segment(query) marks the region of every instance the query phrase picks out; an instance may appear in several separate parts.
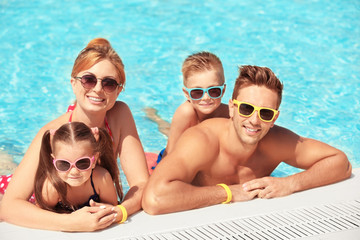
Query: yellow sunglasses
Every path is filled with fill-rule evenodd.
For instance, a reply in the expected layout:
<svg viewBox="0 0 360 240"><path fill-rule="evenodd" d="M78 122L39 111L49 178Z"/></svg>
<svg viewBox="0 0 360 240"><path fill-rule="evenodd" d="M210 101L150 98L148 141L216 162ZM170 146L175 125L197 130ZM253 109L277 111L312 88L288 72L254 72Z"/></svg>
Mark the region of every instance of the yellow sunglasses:
<svg viewBox="0 0 360 240"><path fill-rule="evenodd" d="M265 122L269 122L273 121L274 117L278 114L279 111L271 108L260 107L253 105L249 103L239 101L235 99L232 102L238 106L238 114L244 117L249 117L253 115L256 110L260 119Z"/></svg>

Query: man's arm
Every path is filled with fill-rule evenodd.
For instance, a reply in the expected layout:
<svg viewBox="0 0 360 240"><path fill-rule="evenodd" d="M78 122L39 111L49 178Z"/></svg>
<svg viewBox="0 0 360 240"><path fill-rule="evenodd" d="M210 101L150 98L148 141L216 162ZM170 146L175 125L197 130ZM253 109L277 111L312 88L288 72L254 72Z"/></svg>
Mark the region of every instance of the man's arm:
<svg viewBox="0 0 360 240"><path fill-rule="evenodd" d="M191 183L199 172L209 169L217 158L219 153L218 138L212 134L210 129L203 128L201 130L196 126L185 131L178 141L174 150L162 160L153 173L145 189L142 204L144 210L150 214L161 214L186 210L204 207L221 203L227 200L228 195L224 188L215 184L212 186L196 186ZM240 184L229 186L233 196L233 201L240 201L252 199L257 195L258 191L254 191L250 193L245 193Z"/></svg>
<svg viewBox="0 0 360 240"><path fill-rule="evenodd" d="M190 129L183 134L179 140L174 150L162 160L153 173L145 189L142 204L145 211L151 214L159 214L179 211L207 206L221 202L225 198L220 188L216 191L211 190L210 187L198 187L191 185L191 183L199 171L211 164L212 161L211 156L215 157L216 151L213 146L212 148L206 147L208 136L202 130L198 130L196 127Z"/></svg>
<svg viewBox="0 0 360 240"><path fill-rule="evenodd" d="M305 169L305 171L283 178L275 178L267 177L253 180L244 184L244 189L248 191L256 189L261 189L258 197L265 198L269 198L283 196L296 192L305 190L337 182L349 178L351 175L352 167L345 154L341 151L325 143L312 139L301 137L286 129L280 129L281 134L276 136L282 139L275 141L279 145L273 149L277 149L279 157L286 163L297 168Z"/></svg>

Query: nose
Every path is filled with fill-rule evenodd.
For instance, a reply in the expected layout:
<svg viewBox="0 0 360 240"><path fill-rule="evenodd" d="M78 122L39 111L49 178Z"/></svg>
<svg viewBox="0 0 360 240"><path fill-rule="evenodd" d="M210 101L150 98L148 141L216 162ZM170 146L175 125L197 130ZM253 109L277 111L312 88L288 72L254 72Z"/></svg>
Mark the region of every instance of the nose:
<svg viewBox="0 0 360 240"><path fill-rule="evenodd" d="M98 79L96 84L94 88L92 89L96 92L100 92L102 89L102 80Z"/></svg>
<svg viewBox="0 0 360 240"><path fill-rule="evenodd" d="M73 173L71 172L76 173L80 172L79 171L74 165L72 165L69 171L67 172L69 173Z"/></svg>
<svg viewBox="0 0 360 240"><path fill-rule="evenodd" d="M258 112L256 109L255 111L249 118L249 122L254 125L259 125L261 122L261 120L258 114Z"/></svg>
<svg viewBox="0 0 360 240"><path fill-rule="evenodd" d="M206 100L210 99L210 95L209 97L208 92L204 92L204 94L202 98L202 100Z"/></svg>

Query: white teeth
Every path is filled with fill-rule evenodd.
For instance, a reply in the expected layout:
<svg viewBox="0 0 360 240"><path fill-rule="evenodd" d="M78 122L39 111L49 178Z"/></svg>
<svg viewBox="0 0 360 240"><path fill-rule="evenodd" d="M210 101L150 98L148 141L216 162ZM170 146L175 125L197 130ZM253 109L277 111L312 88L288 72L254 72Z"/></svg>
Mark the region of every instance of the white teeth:
<svg viewBox="0 0 360 240"><path fill-rule="evenodd" d="M257 130L258 129L254 129L248 128L246 127L247 130L251 132L256 132Z"/></svg>
<svg viewBox="0 0 360 240"><path fill-rule="evenodd" d="M104 99L92 97L87 97L91 100L97 102L102 102L103 100Z"/></svg>

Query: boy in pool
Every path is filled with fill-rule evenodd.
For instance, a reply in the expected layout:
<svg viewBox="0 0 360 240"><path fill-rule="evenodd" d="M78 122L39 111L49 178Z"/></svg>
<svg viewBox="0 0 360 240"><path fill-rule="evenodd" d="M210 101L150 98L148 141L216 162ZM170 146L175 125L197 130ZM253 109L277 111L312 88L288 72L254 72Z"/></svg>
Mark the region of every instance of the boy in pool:
<svg viewBox="0 0 360 240"><path fill-rule="evenodd" d="M183 83L184 84L183 91L187 99L187 100L178 107L173 117L170 128L170 132L168 136L168 142L166 148L159 155L158 162L167 154L171 152L182 133L187 129L207 119L216 117L225 118L229 118L228 105L221 103L221 99L225 91L226 87L223 67L219 58L215 55L209 52L198 52L187 57L182 65ZM169 131L164 126L164 120L160 119L153 110L148 108L146 110L148 117L159 124L159 129L166 133Z"/></svg>

